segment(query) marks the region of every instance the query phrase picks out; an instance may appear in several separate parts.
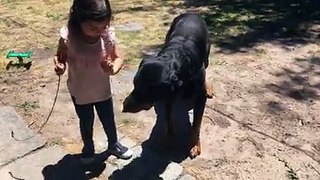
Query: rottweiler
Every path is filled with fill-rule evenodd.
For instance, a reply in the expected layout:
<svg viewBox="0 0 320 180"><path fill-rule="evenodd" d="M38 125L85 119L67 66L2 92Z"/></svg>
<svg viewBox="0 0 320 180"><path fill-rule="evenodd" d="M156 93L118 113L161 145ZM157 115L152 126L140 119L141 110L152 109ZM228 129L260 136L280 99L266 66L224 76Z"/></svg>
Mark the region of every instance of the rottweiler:
<svg viewBox="0 0 320 180"><path fill-rule="evenodd" d="M206 84L206 69L209 64L210 45L209 31L206 23L199 15L192 13L184 13L174 18L174 19L165 38L165 42L160 51L154 56L142 59L133 80L134 87L130 94L125 99L123 103L123 108L122 112L132 113L136 113L143 110L148 110L157 102L161 101L165 102L167 115L166 132L167 137L174 133L174 125L171 111L173 101L178 98L192 100L194 118L191 131L190 142L190 158L194 158L201 154L200 137L200 128L207 98L212 98L213 93L210 85Z"/></svg>

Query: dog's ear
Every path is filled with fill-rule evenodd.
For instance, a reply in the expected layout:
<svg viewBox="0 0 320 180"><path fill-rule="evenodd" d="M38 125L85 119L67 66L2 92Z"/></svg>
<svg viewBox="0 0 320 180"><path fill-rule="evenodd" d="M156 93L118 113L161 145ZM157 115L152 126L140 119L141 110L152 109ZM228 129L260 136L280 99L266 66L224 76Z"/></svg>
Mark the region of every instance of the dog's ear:
<svg viewBox="0 0 320 180"><path fill-rule="evenodd" d="M136 78L136 82L139 81L143 82L144 83L151 83L158 82L161 78L163 71L163 66L161 63L154 61L147 61L140 66L135 78Z"/></svg>
<svg viewBox="0 0 320 180"><path fill-rule="evenodd" d="M148 77L146 76L151 76L156 74L157 75L161 75L163 70L163 65L161 63L154 61L150 61L152 62L147 62L142 65L141 64L140 72L142 75Z"/></svg>

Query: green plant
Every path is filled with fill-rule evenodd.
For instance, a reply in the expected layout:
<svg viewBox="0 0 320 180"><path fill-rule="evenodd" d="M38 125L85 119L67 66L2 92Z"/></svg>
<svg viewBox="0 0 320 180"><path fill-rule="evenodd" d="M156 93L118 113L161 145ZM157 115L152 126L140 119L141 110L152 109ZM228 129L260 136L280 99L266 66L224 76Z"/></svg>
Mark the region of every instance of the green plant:
<svg viewBox="0 0 320 180"><path fill-rule="evenodd" d="M29 102L25 101L24 103L20 105L20 109L21 108L26 112L27 112L33 109L40 108L39 102L37 101Z"/></svg>

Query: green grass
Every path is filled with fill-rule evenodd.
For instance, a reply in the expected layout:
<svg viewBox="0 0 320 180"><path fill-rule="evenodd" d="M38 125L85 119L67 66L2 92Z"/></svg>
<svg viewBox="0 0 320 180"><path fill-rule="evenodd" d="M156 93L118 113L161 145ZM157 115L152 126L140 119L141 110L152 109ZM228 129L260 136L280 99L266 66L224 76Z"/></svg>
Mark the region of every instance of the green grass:
<svg viewBox="0 0 320 180"><path fill-rule="evenodd" d="M58 39L58 28L62 26L66 21L62 20L66 18L70 1L48 0L44 1L40 0L16 1L2 0L0 3L0 10L1 14L0 21L0 31L2 32L0 36L0 41L5 43L0 43L0 70L9 61L5 59L6 54L12 49L18 51L24 51L36 49L53 48L56 46Z"/></svg>
<svg viewBox="0 0 320 180"><path fill-rule="evenodd" d="M299 180L299 177L298 177L296 172L289 164L286 160L278 158L279 161L283 162L287 170L286 171L286 175L289 180Z"/></svg>
<svg viewBox="0 0 320 180"><path fill-rule="evenodd" d="M238 48L248 45L252 47L257 43L265 41L279 40L280 43L282 38L276 39L280 36L289 40L293 38L303 38L312 42L313 40L307 38L311 37L306 33L307 29L302 26L305 24L317 22L320 12L316 1L300 1L296 0L288 1L283 1L269 0L271 1L255 0L250 1L242 0L189 0L186 6L191 8L195 6L200 9L200 13L209 26L214 44L223 48L224 43L228 43L233 47L238 46Z"/></svg>
<svg viewBox="0 0 320 180"><path fill-rule="evenodd" d="M37 48L55 48L59 35L59 28L67 22L69 10L72 0L63 1L59 0L1 0L0 3L0 41L5 43L0 43L0 62L10 49L27 50ZM301 3L291 4L287 2L280 2L272 1L269 3L259 0L255 0L251 3L244 1L231 0L233 1L216 0L202 1L194 1L201 4L196 8L196 12L200 13L209 26L214 44L216 46L223 41L231 37L236 37L256 29L265 27L265 22L273 21L281 23L281 19L292 17L296 19L303 16L309 9L314 7L307 3ZM135 33L121 32L116 28L117 35L122 45L122 49L124 57L127 63L131 65L137 64L141 59L141 51L163 43L166 32L175 15L171 14L175 7L182 9L195 9L187 4L181 4L180 0L157 1L145 0L110 0L113 10L113 14L114 18L111 24L116 25L134 22L141 24L145 28L141 31ZM316 16L318 11L311 9L310 18ZM287 26L287 29L296 28L296 24L302 22L298 21L292 23L292 27ZM246 39L239 39L236 43L239 41L246 41Z"/></svg>
<svg viewBox="0 0 320 180"><path fill-rule="evenodd" d="M59 35L59 28L66 24L71 1L49 0L13 1L6 0L6 1L1 0L0 7L1 16L0 21L0 32L1 30L0 40L7 43L0 44L0 61L6 62L4 58L7 53L10 49L25 51L35 49L55 49ZM162 44L166 33L174 17L171 12L174 6L178 6L184 8L178 0L174 0L162 2L147 0L132 0L134 1L125 0L121 1L111 0L111 4L113 8L114 18L111 25L118 25L133 22L141 24L144 28L138 32L122 32L118 29L115 30L120 43L123 56L127 65L137 65L141 60L142 56L141 52L148 49ZM222 25L228 22L240 22L254 17L250 13L244 12L242 14L232 13L220 13L219 18L213 19L204 15L209 24L213 23L215 29L221 29L213 31L217 36L224 36L227 34L233 34L243 32L246 28L240 24L232 28L223 29Z"/></svg>
<svg viewBox="0 0 320 180"><path fill-rule="evenodd" d="M202 16L205 20L210 26L211 33L214 40L218 40L222 38L224 38L228 36L235 36L245 32L249 29L246 25L247 22L253 20L257 19L258 17L253 14L249 12L244 10L241 12L208 12L211 10L207 10L207 11L202 12Z"/></svg>
<svg viewBox="0 0 320 180"><path fill-rule="evenodd" d="M45 48L50 49L55 48L59 37L59 28L67 23L69 9L71 4L71 0L66 1L54 0L31 0L27 1L5 0L0 0L0 10L1 14L0 21L0 41L5 43L0 44L0 68L5 61L5 56L10 49L19 50L23 51L28 50ZM166 26L163 25L164 22L173 19L168 11L172 5L179 1L168 1L165 6L161 6L161 2L157 2L148 0L132 0L134 1L125 0L121 1L111 0L111 4L113 8L114 16L113 25L124 24L130 22L137 22L144 26L143 31L134 33L122 32L116 29L117 36L122 46L121 47L126 62L131 65L137 64L141 59L141 50L154 45L162 44L166 31Z"/></svg>
<svg viewBox="0 0 320 180"><path fill-rule="evenodd" d="M39 103L38 101L30 102L25 101L24 103L20 105L20 109L21 107L25 112L29 112L31 110L38 108L40 108Z"/></svg>

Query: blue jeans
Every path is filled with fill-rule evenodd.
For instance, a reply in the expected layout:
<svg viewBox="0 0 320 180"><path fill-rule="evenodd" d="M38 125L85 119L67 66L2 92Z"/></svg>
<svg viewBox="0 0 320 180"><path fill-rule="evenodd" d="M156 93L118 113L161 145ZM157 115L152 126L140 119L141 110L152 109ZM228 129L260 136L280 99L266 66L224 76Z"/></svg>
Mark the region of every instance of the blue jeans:
<svg viewBox="0 0 320 180"><path fill-rule="evenodd" d="M72 98L76 113L80 121L80 129L81 135L84 145L82 152L83 156L89 157L94 155L95 150L94 148L93 135L94 113L94 106L96 110L99 118L103 126L103 127L108 139L108 145L109 147L114 144L118 141L116 128L114 116L113 103L112 98L108 99L109 100L99 102L81 105L76 104L75 102L75 98L73 96Z"/></svg>

